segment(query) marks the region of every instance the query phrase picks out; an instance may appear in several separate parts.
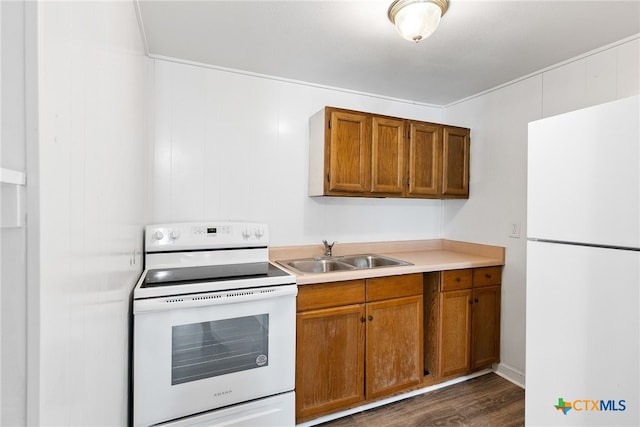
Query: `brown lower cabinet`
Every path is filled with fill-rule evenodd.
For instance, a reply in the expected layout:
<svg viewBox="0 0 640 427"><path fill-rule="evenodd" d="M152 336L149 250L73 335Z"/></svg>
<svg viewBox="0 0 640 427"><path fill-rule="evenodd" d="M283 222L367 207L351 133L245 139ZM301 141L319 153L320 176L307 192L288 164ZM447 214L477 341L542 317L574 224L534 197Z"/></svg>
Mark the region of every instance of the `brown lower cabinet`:
<svg viewBox="0 0 640 427"><path fill-rule="evenodd" d="M500 346L500 300L501 266L426 273L425 278L425 369L437 379L461 375L486 367L499 361Z"/></svg>
<svg viewBox="0 0 640 427"><path fill-rule="evenodd" d="M423 377L423 274L411 274L398 276L299 286L297 313L296 396L296 420L300 422L322 415L355 406L370 400L375 400L419 384Z"/></svg>

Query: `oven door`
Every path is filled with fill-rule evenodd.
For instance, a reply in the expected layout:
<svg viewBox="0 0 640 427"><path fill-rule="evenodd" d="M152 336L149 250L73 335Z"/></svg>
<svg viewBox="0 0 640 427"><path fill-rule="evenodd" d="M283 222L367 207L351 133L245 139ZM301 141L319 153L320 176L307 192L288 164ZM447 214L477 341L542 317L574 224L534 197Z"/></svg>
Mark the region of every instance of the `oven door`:
<svg viewBox="0 0 640 427"><path fill-rule="evenodd" d="M296 284L273 287L134 300L134 355L133 359L134 421L135 426L145 426L195 414L214 409L293 390L295 382L295 305L297 290Z"/></svg>

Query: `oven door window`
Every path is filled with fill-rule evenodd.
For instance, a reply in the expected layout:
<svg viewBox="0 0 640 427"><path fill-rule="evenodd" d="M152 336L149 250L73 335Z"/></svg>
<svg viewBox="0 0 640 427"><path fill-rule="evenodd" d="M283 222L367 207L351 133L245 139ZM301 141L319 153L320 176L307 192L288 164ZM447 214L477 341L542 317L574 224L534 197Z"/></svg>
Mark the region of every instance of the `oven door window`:
<svg viewBox="0 0 640 427"><path fill-rule="evenodd" d="M269 314L257 315L182 325L172 326L172 370L171 377L172 385L180 384L237 372L268 366L268 352Z"/></svg>

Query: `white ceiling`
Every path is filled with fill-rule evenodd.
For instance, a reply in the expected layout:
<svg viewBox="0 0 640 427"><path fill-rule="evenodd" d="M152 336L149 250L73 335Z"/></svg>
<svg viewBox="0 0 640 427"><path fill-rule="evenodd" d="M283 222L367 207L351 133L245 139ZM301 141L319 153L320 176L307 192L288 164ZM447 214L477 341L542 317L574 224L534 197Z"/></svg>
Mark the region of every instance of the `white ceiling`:
<svg viewBox="0 0 640 427"><path fill-rule="evenodd" d="M169 57L226 68L437 105L446 105L622 39L640 33L640 0L600 1L450 0L449 8L436 32L429 38L417 44L402 39L387 18L387 10L391 1L297 1L137 0L150 56Z"/></svg>

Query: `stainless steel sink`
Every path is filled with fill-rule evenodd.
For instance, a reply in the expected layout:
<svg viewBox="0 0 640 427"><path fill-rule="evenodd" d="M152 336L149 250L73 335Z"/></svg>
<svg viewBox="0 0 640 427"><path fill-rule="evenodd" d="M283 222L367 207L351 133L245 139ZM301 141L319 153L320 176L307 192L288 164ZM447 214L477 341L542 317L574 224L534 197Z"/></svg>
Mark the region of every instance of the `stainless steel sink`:
<svg viewBox="0 0 640 427"><path fill-rule="evenodd" d="M298 259L300 260L278 261L283 265L288 268L295 270L298 272L303 274L308 273L325 273L333 271L348 270L352 270L356 268L354 266L337 261L333 259Z"/></svg>
<svg viewBox="0 0 640 427"><path fill-rule="evenodd" d="M340 257L340 261L353 266L359 269L366 269L382 267L395 266L411 265L411 263L393 258L372 254L366 254L364 255L356 255Z"/></svg>
<svg viewBox="0 0 640 427"><path fill-rule="evenodd" d="M326 273L334 271L356 270L395 266L412 265L411 263L393 258L372 254L364 254L360 255L355 255L331 257L325 257L298 259L280 261L276 261L280 264L300 274L319 273Z"/></svg>

